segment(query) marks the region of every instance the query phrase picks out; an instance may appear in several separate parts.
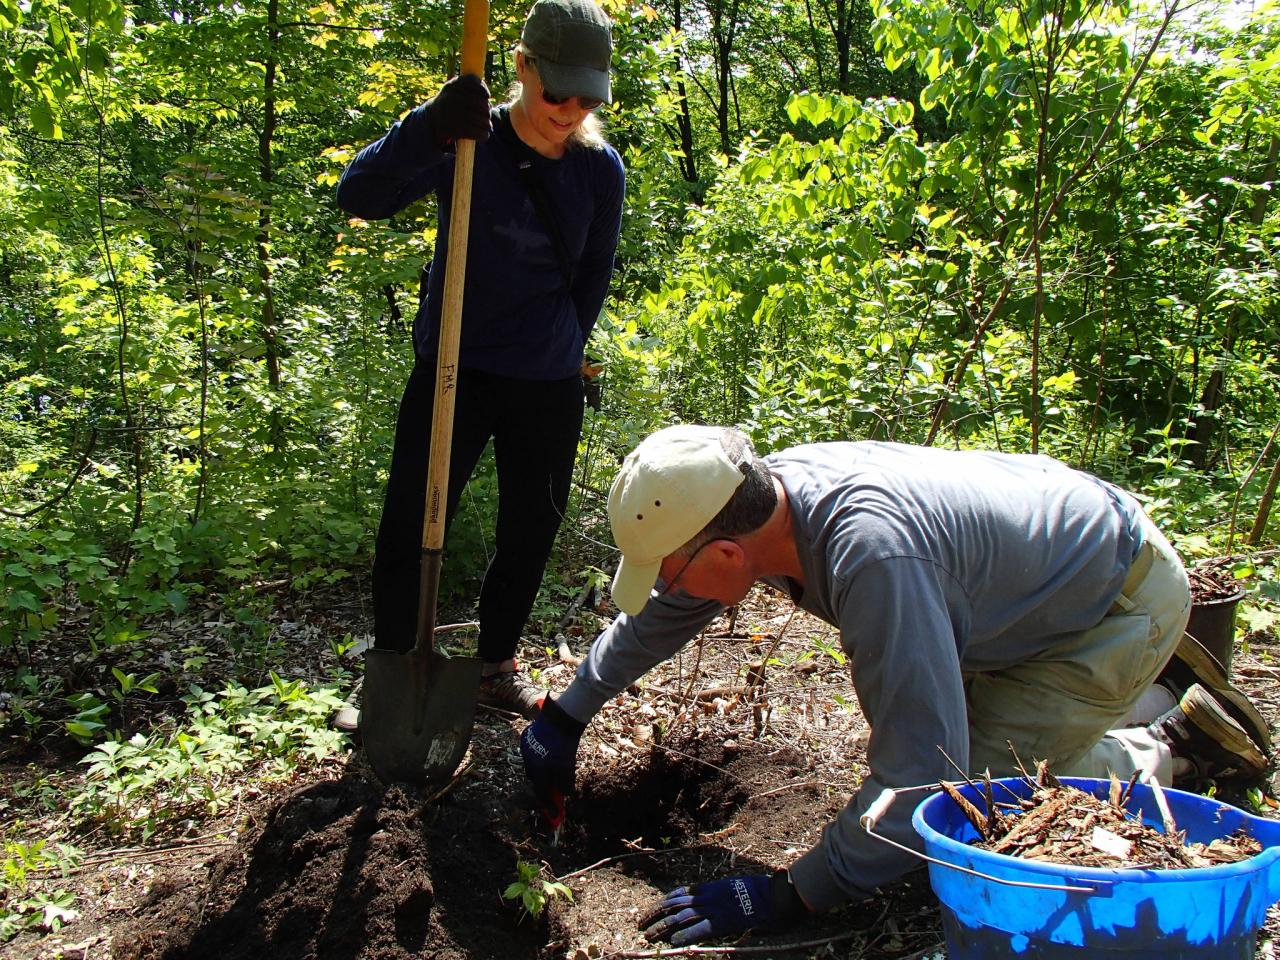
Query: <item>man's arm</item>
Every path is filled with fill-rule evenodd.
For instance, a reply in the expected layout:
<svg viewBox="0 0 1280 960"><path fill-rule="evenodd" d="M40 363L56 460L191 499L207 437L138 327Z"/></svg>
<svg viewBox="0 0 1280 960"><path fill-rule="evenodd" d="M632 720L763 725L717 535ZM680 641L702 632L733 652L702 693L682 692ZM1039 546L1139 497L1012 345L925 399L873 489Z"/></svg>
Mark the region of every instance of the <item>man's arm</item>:
<svg viewBox="0 0 1280 960"><path fill-rule="evenodd" d="M858 574L840 599L842 641L852 658L852 674L862 710L872 729L867 751L870 774L842 812L824 829L821 841L790 868L799 895L811 908L821 911L847 901L861 899L920 865L921 861L867 834L858 820L885 789L930 785L959 776L952 763L967 767L969 745L964 694L956 637L947 598L956 594L945 573L932 562L904 557L877 562ZM899 796L875 831L915 850L923 848L910 823L914 807L926 795L921 790Z"/></svg>
<svg viewBox="0 0 1280 960"><path fill-rule="evenodd" d="M599 635L581 664L570 687L556 699L562 710L581 722L589 722L606 701L625 689L657 664L669 659L725 608L718 602L690 598L676 591L668 595L651 597L641 613L633 617L622 613Z"/></svg>
<svg viewBox="0 0 1280 960"><path fill-rule="evenodd" d="M547 698L539 715L521 734L521 752L525 772L547 825L558 832L566 813L566 798L573 793L579 740L585 727L607 700L621 691L658 663L670 657L723 609L721 604L674 595L652 598L636 618L622 614L596 639L567 691L556 699Z"/></svg>

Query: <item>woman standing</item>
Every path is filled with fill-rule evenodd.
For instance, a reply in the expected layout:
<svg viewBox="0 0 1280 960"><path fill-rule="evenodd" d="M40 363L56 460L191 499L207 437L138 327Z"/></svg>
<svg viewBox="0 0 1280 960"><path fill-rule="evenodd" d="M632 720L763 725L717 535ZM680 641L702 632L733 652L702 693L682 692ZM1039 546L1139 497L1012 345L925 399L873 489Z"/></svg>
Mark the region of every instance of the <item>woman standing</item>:
<svg viewBox="0 0 1280 960"><path fill-rule="evenodd" d="M476 76L457 77L359 153L342 175L336 199L344 211L365 219L387 218L429 193L437 195L437 244L414 329L415 364L400 405L393 456L376 545L373 580L375 647L404 652L414 646L426 480L453 180L453 142L460 137L477 140L446 516L452 520L462 491L488 441L493 438L499 491L494 553L481 587L479 655L484 662L479 701L533 717L546 695L519 670L514 656L564 513L582 424L584 348L607 294L620 228L625 176L620 157L604 140L594 110L611 99L609 72L612 49L609 19L592 0L538 0L528 16L514 56L517 84L510 102L491 108L487 86ZM335 720L339 727L355 728L359 714L347 709Z"/></svg>

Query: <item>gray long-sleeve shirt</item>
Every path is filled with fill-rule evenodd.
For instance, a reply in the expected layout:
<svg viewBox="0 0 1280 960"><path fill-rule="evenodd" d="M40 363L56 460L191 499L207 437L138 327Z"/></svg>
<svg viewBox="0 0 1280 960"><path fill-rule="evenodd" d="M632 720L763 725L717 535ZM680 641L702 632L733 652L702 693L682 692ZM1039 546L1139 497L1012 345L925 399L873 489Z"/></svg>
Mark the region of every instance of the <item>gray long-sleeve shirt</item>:
<svg viewBox="0 0 1280 960"><path fill-rule="evenodd" d="M857 819L884 789L935 783L956 773L939 748L963 767L970 756L962 672L998 670L1050 649L1062 638L1098 624L1119 594L1138 543L1138 504L1113 485L1047 457L944 450L878 442L806 444L764 458L787 493L804 580L804 588L785 577L765 581L789 593L801 608L838 627L862 710L873 730L868 745L869 776L816 846L791 867L792 879L808 904L818 910L867 895L920 862L865 834ZM570 687L556 700L569 715L588 722L606 701L677 651L723 610L722 605L674 592L652 596L638 616L620 616L596 639ZM913 803L899 801L879 823L878 832L919 849L909 821Z"/></svg>

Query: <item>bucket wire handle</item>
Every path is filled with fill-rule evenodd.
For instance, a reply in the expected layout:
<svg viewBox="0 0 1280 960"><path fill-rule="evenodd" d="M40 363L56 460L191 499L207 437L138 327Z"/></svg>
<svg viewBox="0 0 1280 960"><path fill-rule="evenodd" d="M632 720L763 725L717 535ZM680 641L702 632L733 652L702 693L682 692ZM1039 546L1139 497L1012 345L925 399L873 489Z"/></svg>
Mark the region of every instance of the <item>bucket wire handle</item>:
<svg viewBox="0 0 1280 960"><path fill-rule="evenodd" d="M952 863L937 859L875 832L874 828L881 817L887 812L899 793L921 790L934 790L939 789L934 783L900 788L885 788L860 817L859 823L869 836L925 861L994 882L1010 886L1091 894L1098 892L1098 887L1047 884L1028 881L1016 881L990 875Z"/></svg>

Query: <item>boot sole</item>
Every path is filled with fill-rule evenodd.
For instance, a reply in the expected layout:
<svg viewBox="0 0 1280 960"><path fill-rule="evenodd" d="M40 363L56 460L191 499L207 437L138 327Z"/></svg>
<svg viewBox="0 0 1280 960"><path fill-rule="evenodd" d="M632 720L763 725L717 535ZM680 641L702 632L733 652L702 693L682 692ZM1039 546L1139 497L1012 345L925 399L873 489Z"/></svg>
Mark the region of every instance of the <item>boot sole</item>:
<svg viewBox="0 0 1280 960"><path fill-rule="evenodd" d="M345 702L334 714L330 719L330 726L340 732L353 736L358 736L359 732L361 713L359 705L364 679L362 675L354 685Z"/></svg>
<svg viewBox="0 0 1280 960"><path fill-rule="evenodd" d="M1271 754L1272 743L1267 722L1253 705L1245 694L1230 683L1219 661L1195 638L1185 634L1173 656L1191 675L1186 687L1198 682L1216 698L1233 720L1249 735L1264 754Z"/></svg>
<svg viewBox="0 0 1280 960"><path fill-rule="evenodd" d="M359 733L360 723L360 710L349 705L338 710L330 721L330 725L340 732L354 735Z"/></svg>
<svg viewBox="0 0 1280 960"><path fill-rule="evenodd" d="M1180 705L1187 719L1224 749L1250 767L1254 773L1261 773L1267 768L1267 762L1244 730L1222 709L1213 693L1200 686L1192 686L1184 695Z"/></svg>

